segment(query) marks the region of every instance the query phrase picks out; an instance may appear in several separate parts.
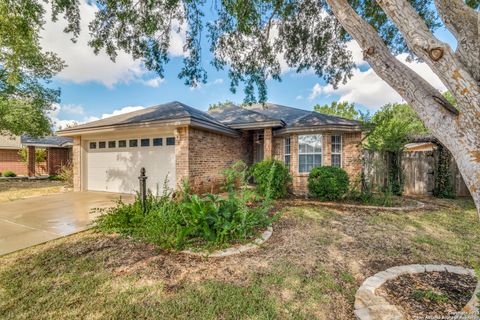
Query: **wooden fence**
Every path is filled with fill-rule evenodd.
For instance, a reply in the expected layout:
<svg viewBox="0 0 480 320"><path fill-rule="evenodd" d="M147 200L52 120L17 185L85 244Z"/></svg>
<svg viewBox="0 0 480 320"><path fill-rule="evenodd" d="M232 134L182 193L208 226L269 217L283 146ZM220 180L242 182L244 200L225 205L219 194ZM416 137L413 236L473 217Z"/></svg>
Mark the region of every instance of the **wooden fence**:
<svg viewBox="0 0 480 320"><path fill-rule="evenodd" d="M435 181L435 165L438 154L436 150L428 151L404 152L402 156L402 164L404 176L404 194L411 195L432 195ZM379 153L364 151L364 161L363 170L366 178L370 185L374 187L379 187L383 186L386 179L386 168L385 161ZM451 181L457 196L461 197L470 196L469 190L466 186L453 158L450 165L450 173Z"/></svg>

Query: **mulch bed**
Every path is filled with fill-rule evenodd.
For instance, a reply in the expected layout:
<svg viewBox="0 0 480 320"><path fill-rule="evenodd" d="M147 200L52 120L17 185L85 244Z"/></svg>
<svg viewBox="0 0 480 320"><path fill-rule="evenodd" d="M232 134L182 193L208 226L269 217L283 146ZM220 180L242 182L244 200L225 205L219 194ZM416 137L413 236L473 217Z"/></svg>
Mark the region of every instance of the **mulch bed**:
<svg viewBox="0 0 480 320"><path fill-rule="evenodd" d="M377 292L386 298L390 304L400 307L407 319L441 319L455 314L461 311L464 306L469 302L473 295L477 282L475 277L468 275L462 275L446 272L425 272L416 274L406 274L386 282Z"/></svg>

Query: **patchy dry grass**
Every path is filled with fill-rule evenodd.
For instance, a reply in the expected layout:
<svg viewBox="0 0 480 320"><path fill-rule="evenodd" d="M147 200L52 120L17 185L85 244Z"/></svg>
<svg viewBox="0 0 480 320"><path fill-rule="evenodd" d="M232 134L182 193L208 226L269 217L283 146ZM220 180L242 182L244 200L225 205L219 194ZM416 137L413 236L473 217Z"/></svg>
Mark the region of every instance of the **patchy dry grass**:
<svg viewBox="0 0 480 320"><path fill-rule="evenodd" d="M3 179L0 183L0 202L6 202L16 200L27 197L44 195L52 193L56 193L60 192L64 184L64 183L60 181L40 180L14 180L8 181Z"/></svg>
<svg viewBox="0 0 480 320"><path fill-rule="evenodd" d="M472 202L463 200L453 201L430 200L426 210L408 213L325 208L320 206L308 206L299 202L279 203L285 215L275 224L272 238L261 248L241 255L215 259L208 259L158 250L153 246L114 236L105 236L89 231L5 256L0 259L0 319L48 319L81 318L97 319L110 318L209 319L353 319L354 293L365 278L377 272L396 265L415 263L445 263L470 267L480 260L480 225Z"/></svg>

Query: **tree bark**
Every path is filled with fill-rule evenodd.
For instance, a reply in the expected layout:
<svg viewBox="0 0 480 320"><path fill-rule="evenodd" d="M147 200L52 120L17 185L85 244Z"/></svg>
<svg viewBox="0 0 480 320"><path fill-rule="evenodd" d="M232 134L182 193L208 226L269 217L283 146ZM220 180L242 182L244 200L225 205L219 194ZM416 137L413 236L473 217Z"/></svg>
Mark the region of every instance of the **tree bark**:
<svg viewBox="0 0 480 320"><path fill-rule="evenodd" d="M466 99L458 99L458 89L454 95L459 101L460 114L457 116L441 106L438 98L441 94L419 75L395 58L373 27L360 17L345 0L327 0L328 4L339 21L346 30L358 43L364 52L364 57L374 71L405 99L413 108L434 136L450 150L454 157L474 200L480 218L480 109L477 95L475 100L472 94ZM405 38L422 35L406 33ZM447 79L450 84L459 79ZM435 67L437 72L441 67ZM455 74L450 74L450 77L455 77ZM413 42L409 38L406 42ZM462 85L471 86L471 83ZM424 43L421 39L417 42ZM467 73L467 77L473 78ZM478 91L478 87L473 89Z"/></svg>

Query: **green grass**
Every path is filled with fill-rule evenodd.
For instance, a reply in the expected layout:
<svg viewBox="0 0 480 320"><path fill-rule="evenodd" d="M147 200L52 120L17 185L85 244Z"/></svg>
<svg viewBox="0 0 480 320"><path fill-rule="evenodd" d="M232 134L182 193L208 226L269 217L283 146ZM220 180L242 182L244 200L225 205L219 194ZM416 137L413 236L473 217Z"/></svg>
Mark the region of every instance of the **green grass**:
<svg viewBox="0 0 480 320"><path fill-rule="evenodd" d="M441 302L445 302L449 301L449 297L445 294L441 294L437 293L430 289L428 290L417 289L412 292L412 297L416 300L425 300L429 302L432 302L436 303Z"/></svg>
<svg viewBox="0 0 480 320"><path fill-rule="evenodd" d="M282 218L274 224L274 234L266 244L256 251L223 259L204 259L156 249L151 245L125 238L86 232L54 241L0 258L0 319L68 319L73 318L108 319L352 319L355 292L365 278L395 265L418 263L441 263L473 267L480 261L480 223L470 201L443 201L437 210L402 213L339 210L308 206L284 207ZM418 292L417 298L435 301L445 299L426 292Z"/></svg>

